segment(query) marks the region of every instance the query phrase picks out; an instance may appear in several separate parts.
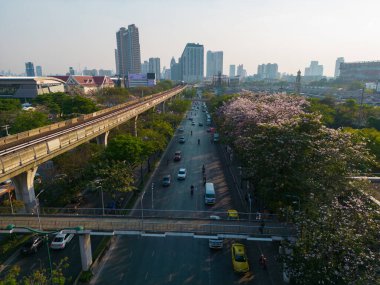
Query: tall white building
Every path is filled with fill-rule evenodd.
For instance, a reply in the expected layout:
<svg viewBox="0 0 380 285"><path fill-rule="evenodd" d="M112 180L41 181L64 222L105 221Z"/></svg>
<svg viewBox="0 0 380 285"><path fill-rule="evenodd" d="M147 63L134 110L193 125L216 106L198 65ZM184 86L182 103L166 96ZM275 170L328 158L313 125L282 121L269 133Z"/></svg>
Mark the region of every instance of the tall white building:
<svg viewBox="0 0 380 285"><path fill-rule="evenodd" d="M323 75L323 65L319 65L318 61L311 61L310 66L305 68L305 71L304 76L311 76L322 77Z"/></svg>
<svg viewBox="0 0 380 285"><path fill-rule="evenodd" d="M264 64L258 65L257 72L258 78L261 79L278 79L279 77L278 68L278 64L274 63L273 64L269 63L268 64Z"/></svg>
<svg viewBox="0 0 380 285"><path fill-rule="evenodd" d="M245 68L244 70L243 64L239 64L241 65L238 65L237 70L237 74L235 74L241 78L247 77L246 76L247 74Z"/></svg>
<svg viewBox="0 0 380 285"><path fill-rule="evenodd" d="M211 52L213 51L208 51L207 54L207 62L206 73L206 77L213 77L214 75L223 74L223 52L221 51Z"/></svg>
<svg viewBox="0 0 380 285"><path fill-rule="evenodd" d="M182 80L188 83L199 82L203 80L204 74L204 46L199 44L192 43L188 43L185 48L180 59L179 63L181 68L182 74Z"/></svg>
<svg viewBox="0 0 380 285"><path fill-rule="evenodd" d="M236 66L234 65L230 65L229 68L229 76L230 78L235 77L236 70Z"/></svg>
<svg viewBox="0 0 380 285"><path fill-rule="evenodd" d="M143 74L147 74L149 71L149 63L148 61L144 61L141 65L141 73Z"/></svg>
<svg viewBox="0 0 380 285"><path fill-rule="evenodd" d="M335 68L334 77L337 78L340 76L340 64L343 63L344 63L344 57L338 57L336 61Z"/></svg>
<svg viewBox="0 0 380 285"><path fill-rule="evenodd" d="M148 72L151 73L155 73L156 75L156 80L160 80L161 76L160 71L161 70L160 65L160 58L149 58L149 67Z"/></svg>

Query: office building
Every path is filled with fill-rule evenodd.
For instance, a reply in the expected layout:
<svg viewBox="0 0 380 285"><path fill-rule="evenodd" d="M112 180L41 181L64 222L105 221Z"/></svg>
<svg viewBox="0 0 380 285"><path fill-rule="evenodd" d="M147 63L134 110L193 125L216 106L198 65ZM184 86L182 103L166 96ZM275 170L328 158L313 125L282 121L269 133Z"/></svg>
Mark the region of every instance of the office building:
<svg viewBox="0 0 380 285"><path fill-rule="evenodd" d="M339 79L343 81L355 81L353 80L372 82L377 82L380 78L380 61L369 61L365 62L358 62L348 63L344 62L340 64L340 72Z"/></svg>
<svg viewBox="0 0 380 285"><path fill-rule="evenodd" d="M337 58L335 66L334 78L338 78L340 74L340 64L343 63L344 63L344 58L342 57L338 57L340 58Z"/></svg>
<svg viewBox="0 0 380 285"><path fill-rule="evenodd" d="M192 43L188 43L185 48L183 52L179 63L181 67L182 73L183 81L190 83L199 82L203 80L204 72L204 49L203 45Z"/></svg>
<svg viewBox="0 0 380 285"><path fill-rule="evenodd" d="M318 61L311 61L311 62L310 66L305 68L305 71L304 76L317 77L323 77L323 65L319 65Z"/></svg>
<svg viewBox="0 0 380 285"><path fill-rule="evenodd" d="M40 66L36 66L36 76L41 77L42 77L42 67Z"/></svg>
<svg viewBox="0 0 380 285"><path fill-rule="evenodd" d="M238 75L240 79L241 77L241 79L246 77L246 73L247 75L245 68L244 70L243 64L239 65L238 64L237 71L237 77Z"/></svg>
<svg viewBox="0 0 380 285"><path fill-rule="evenodd" d="M116 70L116 74L119 75L120 75L119 67L119 63L118 50L116 49L114 50L115 54L114 57L115 55Z"/></svg>
<svg viewBox="0 0 380 285"><path fill-rule="evenodd" d="M141 73L141 59L139 39L139 32L137 27L133 24L128 26L128 30L122 26L116 34L117 48L115 51L115 59L117 67L116 69L120 72L118 75L125 76L130 73L135 74Z"/></svg>
<svg viewBox="0 0 380 285"><path fill-rule="evenodd" d="M148 73L149 71L149 63L148 61L144 61L141 65L141 73L144 74Z"/></svg>
<svg viewBox="0 0 380 285"><path fill-rule="evenodd" d="M75 69L74 71L73 67L69 67L69 75L75 75Z"/></svg>
<svg viewBox="0 0 380 285"><path fill-rule="evenodd" d="M170 76L171 80L176 81L182 81L182 71L180 62L180 58L177 63L174 57L172 57L170 65Z"/></svg>
<svg viewBox="0 0 380 285"><path fill-rule="evenodd" d="M161 76L160 71L161 70L160 63L160 58L149 58L149 68L148 72L150 73L154 73L156 74L155 78L156 80L160 80Z"/></svg>
<svg viewBox="0 0 380 285"><path fill-rule="evenodd" d="M208 78L212 78L214 75L223 74L223 52L221 51L211 52L213 51L209 51L207 52L206 61L207 64L206 69L206 77Z"/></svg>
<svg viewBox="0 0 380 285"><path fill-rule="evenodd" d="M35 75L34 64L31 62L27 62L26 64L25 62L26 72L26 76L31 77L35 77Z"/></svg>
<svg viewBox="0 0 380 285"><path fill-rule="evenodd" d="M257 71L257 75L258 79L276 80L277 79L279 78L278 65L275 63L272 64L270 63L266 64L264 64L258 65Z"/></svg>
<svg viewBox="0 0 380 285"><path fill-rule="evenodd" d="M98 76L98 71L95 69L87 70L89 69L85 68L82 73L83 73L84 76Z"/></svg>
<svg viewBox="0 0 380 285"><path fill-rule="evenodd" d="M113 75L113 71L111 70L109 70L99 69L98 74L100 76L109 76L109 77Z"/></svg>
<svg viewBox="0 0 380 285"><path fill-rule="evenodd" d="M235 69L236 71L236 66L234 65L230 65L229 68L229 77L231 78L235 77L236 72Z"/></svg>

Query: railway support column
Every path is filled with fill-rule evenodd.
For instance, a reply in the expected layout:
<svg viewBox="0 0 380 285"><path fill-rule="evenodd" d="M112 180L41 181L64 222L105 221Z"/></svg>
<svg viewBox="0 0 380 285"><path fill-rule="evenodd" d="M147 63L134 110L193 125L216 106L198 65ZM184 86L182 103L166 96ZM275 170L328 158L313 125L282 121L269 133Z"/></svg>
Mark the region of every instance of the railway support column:
<svg viewBox="0 0 380 285"><path fill-rule="evenodd" d="M97 144L102 145L105 147L107 146L109 131L106 131L106 132L96 137Z"/></svg>
<svg viewBox="0 0 380 285"><path fill-rule="evenodd" d="M16 198L24 202L26 212L28 213L32 213L36 207L36 203L34 187L34 178L38 168L37 166L12 178L12 180L15 185Z"/></svg>
<svg viewBox="0 0 380 285"><path fill-rule="evenodd" d="M84 271L88 271L92 263L92 259L91 242L90 235L89 233L87 234L80 234L79 237L79 242L81 258L82 270Z"/></svg>
<svg viewBox="0 0 380 285"><path fill-rule="evenodd" d="M164 104L162 105L162 109L163 115L166 111L165 108L166 104L166 101L165 101L161 104Z"/></svg>

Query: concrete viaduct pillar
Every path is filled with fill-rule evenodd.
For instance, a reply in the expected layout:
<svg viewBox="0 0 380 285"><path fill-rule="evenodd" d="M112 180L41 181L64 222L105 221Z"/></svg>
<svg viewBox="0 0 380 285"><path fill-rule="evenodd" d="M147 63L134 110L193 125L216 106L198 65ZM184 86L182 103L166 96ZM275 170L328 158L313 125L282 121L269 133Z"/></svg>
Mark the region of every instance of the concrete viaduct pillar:
<svg viewBox="0 0 380 285"><path fill-rule="evenodd" d="M137 133L137 126L138 114L134 119L133 133L136 138L138 134Z"/></svg>
<svg viewBox="0 0 380 285"><path fill-rule="evenodd" d="M34 178L37 171L38 167L35 167L31 169L16 176L12 178L12 180L15 185L16 199L18 200L22 200L24 203L26 211L29 213L33 212L33 210L36 206L34 186Z"/></svg>
<svg viewBox="0 0 380 285"><path fill-rule="evenodd" d="M90 234L80 234L79 237L79 242L81 258L82 268L83 271L88 271L92 263L92 258L91 243Z"/></svg>
<svg viewBox="0 0 380 285"><path fill-rule="evenodd" d="M104 146L105 147L107 146L109 131L106 131L106 132L96 137L97 144L100 145Z"/></svg>
<svg viewBox="0 0 380 285"><path fill-rule="evenodd" d="M166 101L165 100L162 104L162 110L163 114L167 111L165 110L166 108L165 109L166 105Z"/></svg>

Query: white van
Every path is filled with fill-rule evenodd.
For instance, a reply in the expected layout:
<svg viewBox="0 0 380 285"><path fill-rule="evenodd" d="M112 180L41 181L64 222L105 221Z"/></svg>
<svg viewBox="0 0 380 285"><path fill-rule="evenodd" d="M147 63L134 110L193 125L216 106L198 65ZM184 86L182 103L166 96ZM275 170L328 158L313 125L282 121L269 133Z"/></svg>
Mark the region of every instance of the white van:
<svg viewBox="0 0 380 285"><path fill-rule="evenodd" d="M215 195L214 184L212 183L206 183L205 198L205 204L215 204Z"/></svg>

